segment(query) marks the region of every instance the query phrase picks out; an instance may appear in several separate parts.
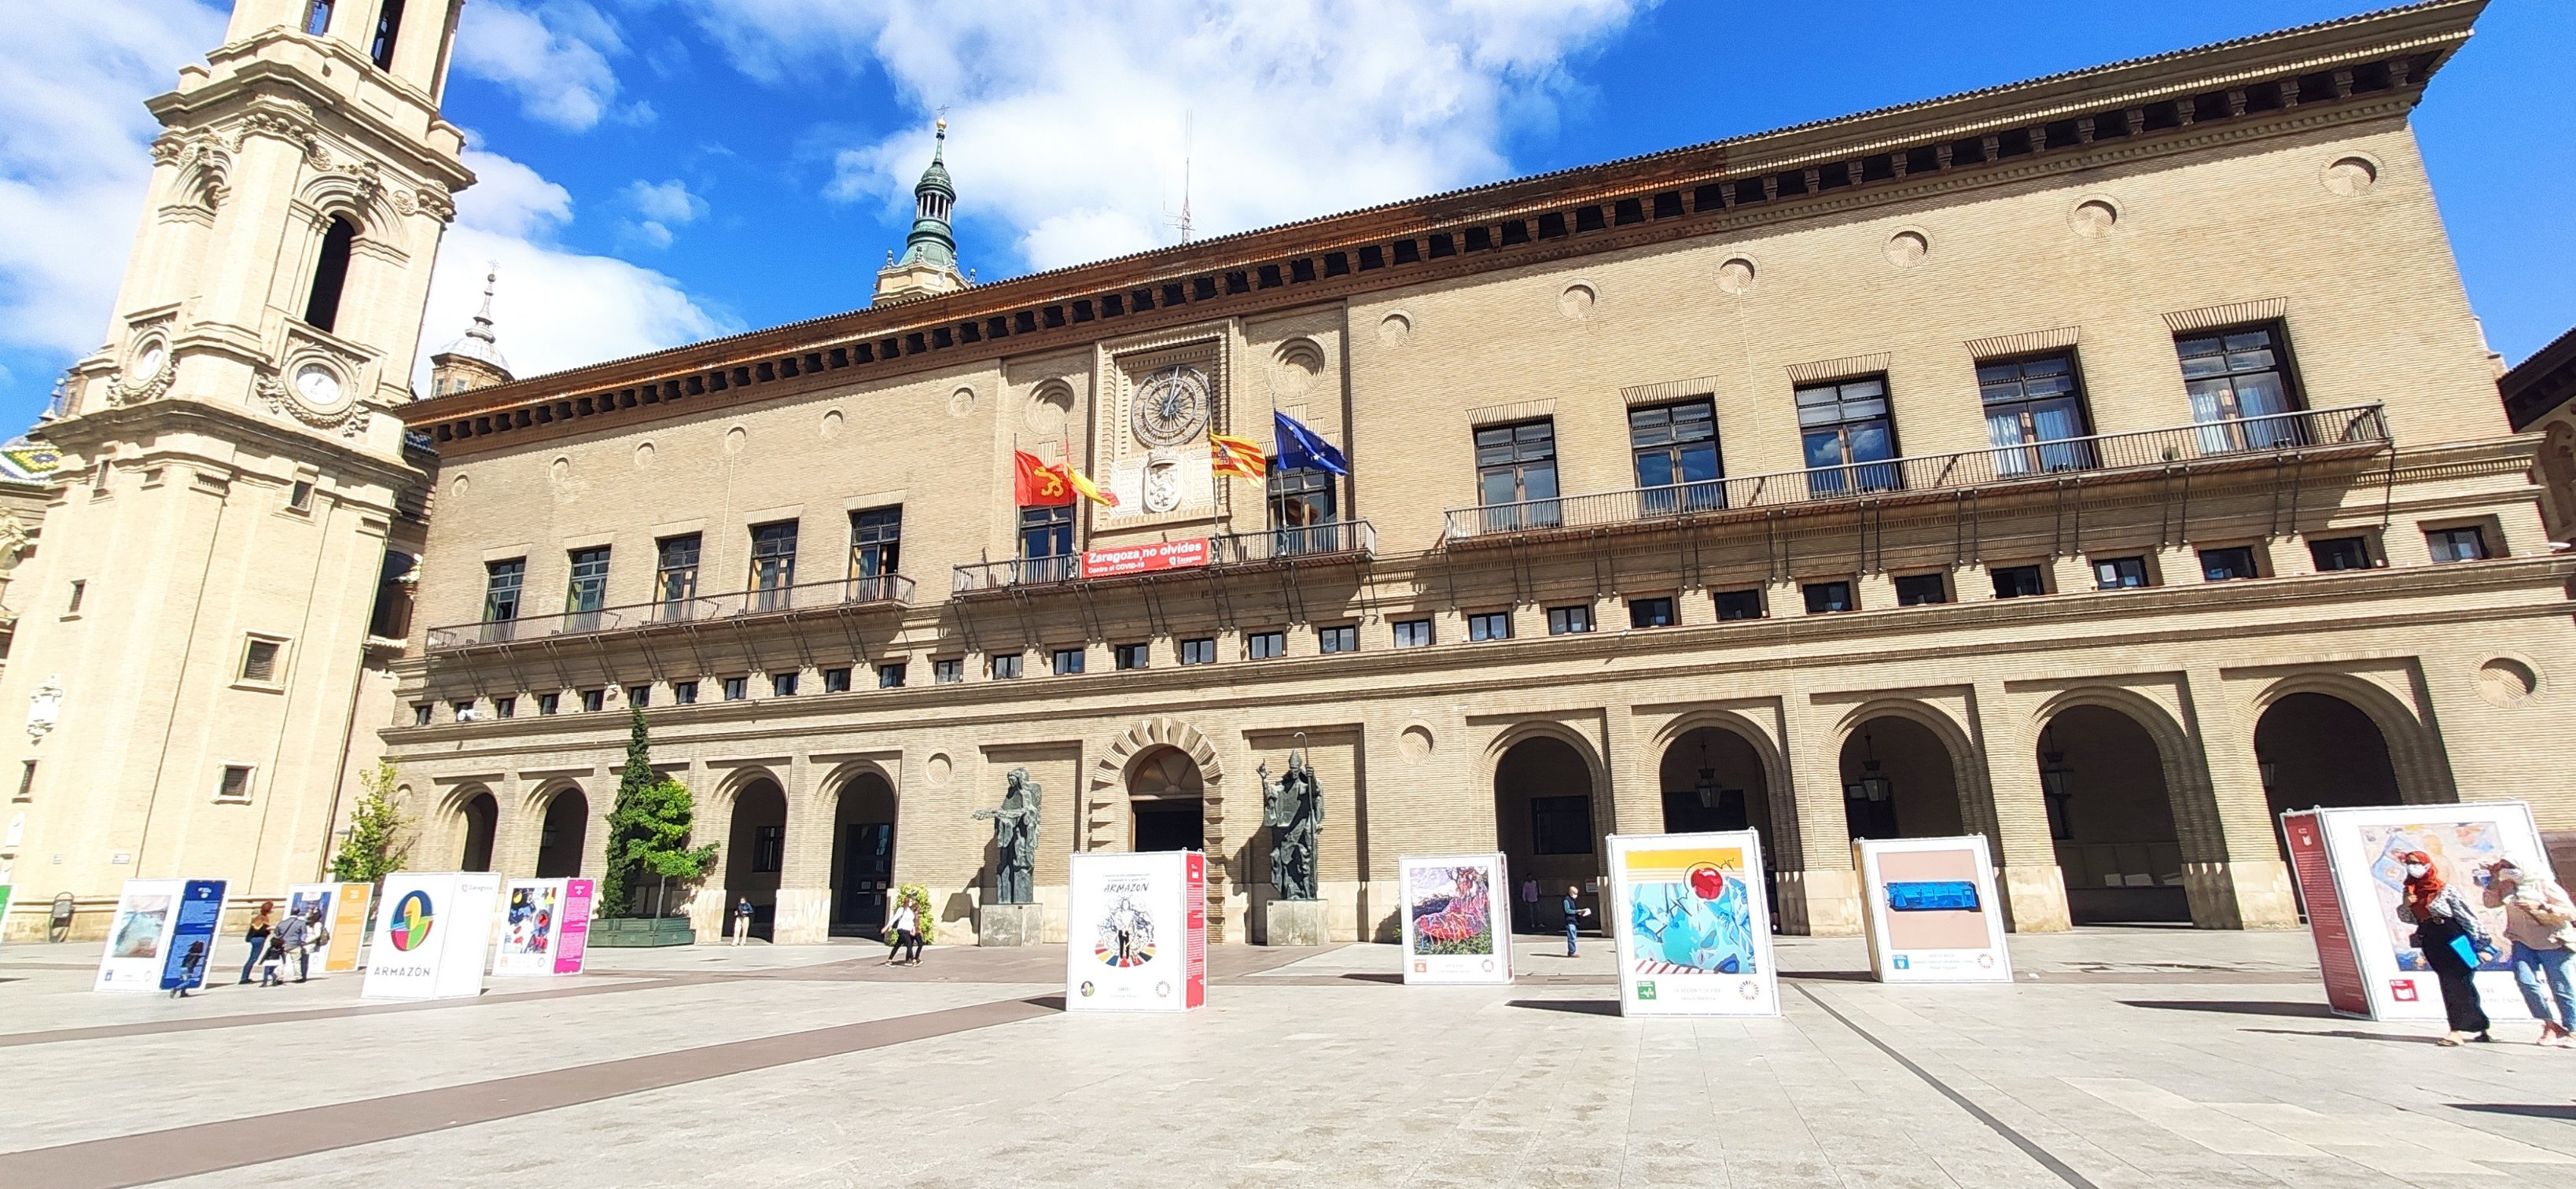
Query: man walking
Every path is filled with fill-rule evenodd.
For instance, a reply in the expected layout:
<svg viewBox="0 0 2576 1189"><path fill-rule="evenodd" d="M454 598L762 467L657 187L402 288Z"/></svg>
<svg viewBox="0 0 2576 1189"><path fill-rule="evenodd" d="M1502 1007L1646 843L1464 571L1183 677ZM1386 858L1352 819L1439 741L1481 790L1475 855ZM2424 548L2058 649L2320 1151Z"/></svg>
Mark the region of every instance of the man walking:
<svg viewBox="0 0 2576 1189"><path fill-rule="evenodd" d="M296 983L306 982L310 970L308 951L312 935L310 923L301 912L288 912L275 926L271 935L271 944L279 954L294 961Z"/></svg>
<svg viewBox="0 0 2576 1189"><path fill-rule="evenodd" d="M1577 938L1580 918L1592 915L1592 909L1580 907L1578 901L1581 891L1580 886L1569 886L1562 903L1565 923L1565 933L1567 948L1566 956L1570 959L1578 956Z"/></svg>
<svg viewBox="0 0 2576 1189"><path fill-rule="evenodd" d="M746 896L740 898L734 912L734 930L729 945L740 947L746 944L754 912L753 903Z"/></svg>

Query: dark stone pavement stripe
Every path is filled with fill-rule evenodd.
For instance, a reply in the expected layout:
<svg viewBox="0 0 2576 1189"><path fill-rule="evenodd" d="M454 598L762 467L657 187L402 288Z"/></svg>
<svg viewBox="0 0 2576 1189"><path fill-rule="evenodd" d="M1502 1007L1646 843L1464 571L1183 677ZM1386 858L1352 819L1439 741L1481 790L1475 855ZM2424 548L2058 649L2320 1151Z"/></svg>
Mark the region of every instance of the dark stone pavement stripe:
<svg viewBox="0 0 2576 1189"><path fill-rule="evenodd" d="M587 983L555 988L467 998L365 1004L261 1013L239 1013L32 1032L0 1033L0 1048L89 1040L199 1031L334 1018L483 1006L615 993L726 980L724 975L670 975L645 980Z"/></svg>
<svg viewBox="0 0 2576 1189"><path fill-rule="evenodd" d="M10 1153L0 1153L0 1186L42 1186L48 1189L118 1189L479 1124L690 1083L1056 1014L1061 1008L1060 996L1001 1001L654 1054L461 1085Z"/></svg>

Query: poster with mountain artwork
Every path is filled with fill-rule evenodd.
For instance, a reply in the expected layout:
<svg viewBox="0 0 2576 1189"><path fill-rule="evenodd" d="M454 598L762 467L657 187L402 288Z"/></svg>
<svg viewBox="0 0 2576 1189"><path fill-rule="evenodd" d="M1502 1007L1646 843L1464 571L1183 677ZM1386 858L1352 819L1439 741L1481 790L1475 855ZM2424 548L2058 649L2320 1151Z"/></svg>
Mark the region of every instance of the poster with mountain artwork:
<svg viewBox="0 0 2576 1189"><path fill-rule="evenodd" d="M1758 834L1748 831L1658 835L1612 835L1608 839L1613 880L1612 922L1616 935L1623 1015L1777 1015L1779 1010L1768 911Z"/></svg>
<svg viewBox="0 0 2576 1189"><path fill-rule="evenodd" d="M1510 983L1513 977L1505 907L1497 899L1497 889L1509 887L1505 855L1496 854L1409 856L1400 858L1400 886L1404 889L1402 974L1406 983Z"/></svg>

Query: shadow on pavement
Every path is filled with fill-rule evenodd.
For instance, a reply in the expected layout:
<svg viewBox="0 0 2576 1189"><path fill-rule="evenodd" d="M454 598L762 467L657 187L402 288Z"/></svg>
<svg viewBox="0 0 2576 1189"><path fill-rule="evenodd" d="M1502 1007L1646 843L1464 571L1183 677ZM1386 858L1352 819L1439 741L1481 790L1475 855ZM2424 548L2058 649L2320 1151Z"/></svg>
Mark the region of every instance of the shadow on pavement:
<svg viewBox="0 0 2576 1189"><path fill-rule="evenodd" d="M1059 1011L1064 1011L1066 1007L1066 999L1063 994L1030 997L1022 1001L1037 1006Z"/></svg>
<svg viewBox="0 0 2576 1189"><path fill-rule="evenodd" d="M2436 1044L2438 1037L2372 1033L2349 1030L2328 1030L2324 1031L2285 1029L2250 1028L2242 1030L2251 1033L2377 1041L2429 1045Z"/></svg>
<svg viewBox="0 0 2576 1189"><path fill-rule="evenodd" d="M1849 971L1835 970L1829 971L1783 970L1778 977L1791 980L1814 980L1871 983L1878 981L1872 971Z"/></svg>
<svg viewBox="0 0 2576 1189"><path fill-rule="evenodd" d="M1620 1015L1619 1005L1614 1001L1525 999L1508 1001L1508 1006L1517 1008L1611 1016Z"/></svg>
<svg viewBox="0 0 2576 1189"><path fill-rule="evenodd" d="M2125 1006L2151 1009L2292 1017L2335 1018L2333 1010L2321 1004L2275 1001L2118 1001Z"/></svg>
<svg viewBox="0 0 2576 1189"><path fill-rule="evenodd" d="M1402 984L1403 975L1378 972L1345 972L1338 977L1346 980L1365 981L1387 984Z"/></svg>
<svg viewBox="0 0 2576 1189"><path fill-rule="evenodd" d="M2452 1109L2570 1121L2576 1121L2576 1106L2548 1104L2450 1103Z"/></svg>

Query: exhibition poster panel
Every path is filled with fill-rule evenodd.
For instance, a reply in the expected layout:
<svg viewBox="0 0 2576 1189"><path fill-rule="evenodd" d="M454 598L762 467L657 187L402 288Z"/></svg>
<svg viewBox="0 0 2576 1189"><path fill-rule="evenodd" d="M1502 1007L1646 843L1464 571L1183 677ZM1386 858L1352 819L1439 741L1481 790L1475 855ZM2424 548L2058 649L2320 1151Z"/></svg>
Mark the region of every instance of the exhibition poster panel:
<svg viewBox="0 0 2576 1189"><path fill-rule="evenodd" d="M1862 874L1874 971L1882 982L2012 981L2000 908L1996 903L1987 840L1981 835L1946 838L1859 841L1855 844Z"/></svg>
<svg viewBox="0 0 2576 1189"><path fill-rule="evenodd" d="M165 991L194 989L203 986L216 942L224 904L225 880L190 880L184 884L170 928L158 988Z"/></svg>
<svg viewBox="0 0 2576 1189"><path fill-rule="evenodd" d="M1755 882L1763 878L1758 835L1749 831L1609 837L1622 1013L1630 1015L1777 1015L1778 1004L1766 899Z"/></svg>
<svg viewBox="0 0 2576 1189"><path fill-rule="evenodd" d="M553 974L579 974L585 961L588 926L595 897L595 881L588 879L571 879L566 881L556 935Z"/></svg>
<svg viewBox="0 0 2576 1189"><path fill-rule="evenodd" d="M500 882L494 875L474 873L395 873L384 881L385 910L378 916L362 997L420 999L478 994L480 990L484 958Z"/></svg>
<svg viewBox="0 0 2576 1189"><path fill-rule="evenodd" d="M331 972L347 972L358 968L361 947L367 938L369 914L373 904L374 888L370 883L353 882L339 885L323 968Z"/></svg>
<svg viewBox="0 0 2576 1189"><path fill-rule="evenodd" d="M2281 815L2295 882L2309 922L2331 1011L2365 1018L2371 1014L2369 996L2354 947L2350 923L2327 857L2324 828L2315 810Z"/></svg>
<svg viewBox="0 0 2576 1189"><path fill-rule="evenodd" d="M127 880L120 894L93 990L149 991L157 988L177 903L184 890L184 881L165 879Z"/></svg>
<svg viewBox="0 0 2576 1189"><path fill-rule="evenodd" d="M341 916L339 904L344 895L344 885L332 883L290 885L287 891L286 914L303 918L308 926L307 973L326 973L333 969L329 958L336 942ZM345 941L354 956L356 940Z"/></svg>
<svg viewBox="0 0 2576 1189"><path fill-rule="evenodd" d="M1185 852L1184 877L1182 892L1187 931L1187 965L1184 975L1184 1009L1201 1007L1205 1004L1206 942L1205 855L1201 852Z"/></svg>
<svg viewBox="0 0 2576 1189"><path fill-rule="evenodd" d="M5 925L8 909L12 896L12 886L5 884L0 884L0 942L5 942Z"/></svg>
<svg viewBox="0 0 2576 1189"><path fill-rule="evenodd" d="M481 993L495 919L500 907L502 883L500 876L486 873L463 873L457 877L454 915L437 966L434 985L436 997L470 997Z"/></svg>
<svg viewBox="0 0 2576 1189"><path fill-rule="evenodd" d="M1509 885L1505 857L1500 854L1401 857L1399 867L1405 903L1402 919L1403 977L1407 983L1509 983L1512 979L1508 931L1499 925L1504 909L1497 896Z"/></svg>
<svg viewBox="0 0 2576 1189"><path fill-rule="evenodd" d="M2485 865L2508 856L2548 874L2548 860L2527 806L2519 801L2316 811L2324 829L2326 847L2374 1019L2438 1019L2444 1016L2436 976L2412 942L2413 926L2398 919L2397 908L2403 896L2403 855L2412 850L2428 854L2435 872L2474 905L2480 903L2488 875ZM2475 977L2486 1012L2503 1018L2527 1018L2528 1009L2513 981L2507 954L2481 964ZM2482 921L2491 935L2502 937L2503 909L2482 910Z"/></svg>
<svg viewBox="0 0 2576 1189"><path fill-rule="evenodd" d="M493 975L550 975L554 973L553 944L559 924L563 886L562 880L510 880L506 885L505 913L500 941L492 962Z"/></svg>
<svg viewBox="0 0 2576 1189"><path fill-rule="evenodd" d="M1121 853L1086 852L1072 855L1067 964L1067 1007L1073 1010L1185 1011L1204 996L1204 891L1193 907L1188 890L1194 863L1204 864L1204 856L1194 852ZM1203 882L1204 866L1195 866Z"/></svg>

